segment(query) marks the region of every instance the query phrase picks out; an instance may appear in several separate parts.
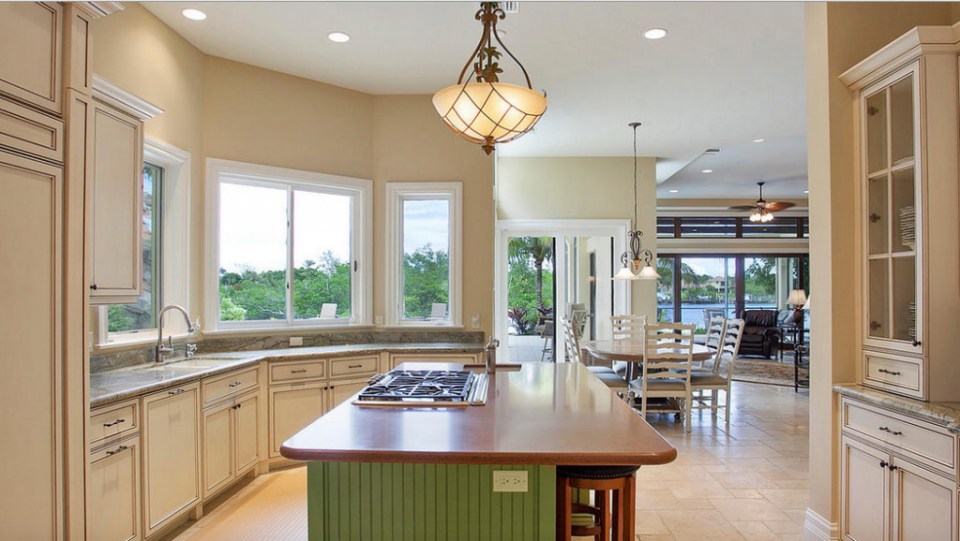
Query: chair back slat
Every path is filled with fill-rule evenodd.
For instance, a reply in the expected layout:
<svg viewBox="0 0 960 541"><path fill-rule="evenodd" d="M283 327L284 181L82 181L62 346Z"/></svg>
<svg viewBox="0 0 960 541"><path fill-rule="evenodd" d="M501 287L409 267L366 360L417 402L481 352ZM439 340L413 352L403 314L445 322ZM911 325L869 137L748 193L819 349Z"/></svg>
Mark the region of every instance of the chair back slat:
<svg viewBox="0 0 960 541"><path fill-rule="evenodd" d="M726 325L726 318L722 316L713 316L709 321L707 328L707 331L705 344L708 348L718 350L722 349L723 337Z"/></svg>
<svg viewBox="0 0 960 541"><path fill-rule="evenodd" d="M643 316L629 315L616 315L611 317L612 329L612 337L614 340L625 339L639 339L642 334L642 329L647 319Z"/></svg>
<svg viewBox="0 0 960 541"><path fill-rule="evenodd" d="M564 317L560 319L560 322L564 340L564 351L567 362L581 363L582 360L578 334L575 330L575 327L568 318Z"/></svg>
<svg viewBox="0 0 960 541"><path fill-rule="evenodd" d="M725 356L729 355L730 360L727 369L726 380L730 381L734 372L735 363L738 356L745 323L744 319L731 319L727 321L727 326L724 341L724 345L721 354ZM719 374L719 368L716 368L715 373ZM718 367L720 359L718 356L717 363Z"/></svg>

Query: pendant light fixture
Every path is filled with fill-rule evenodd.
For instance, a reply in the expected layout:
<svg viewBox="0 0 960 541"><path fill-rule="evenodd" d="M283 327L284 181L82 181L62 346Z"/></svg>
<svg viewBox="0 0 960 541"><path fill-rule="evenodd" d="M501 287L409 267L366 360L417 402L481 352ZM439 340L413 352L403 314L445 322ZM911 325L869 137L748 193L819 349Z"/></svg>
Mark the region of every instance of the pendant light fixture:
<svg viewBox="0 0 960 541"><path fill-rule="evenodd" d="M634 213L632 225L632 230L628 232L629 250L621 255L621 261L624 267L614 276L614 280L634 280L638 279L649 280L655 280L661 278L652 264L654 254L648 249L643 248L641 239L643 232L638 229L638 168L637 145L637 128L642 124L638 122L633 122L628 125L633 129L633 153L634 161L633 165Z"/></svg>
<svg viewBox="0 0 960 541"><path fill-rule="evenodd" d="M546 110L546 96L532 89L530 78L523 66L502 42L497 31L497 22L505 18L505 13L496 2L482 2L474 18L483 24L483 31L479 42L461 71L457 84L442 89L433 96L433 105L444 121L454 132L471 142L480 144L488 156L494 149L494 145L516 139L531 130ZM493 41L520 67L526 81L526 87L500 82L498 74L502 73L499 63L501 53ZM472 74L464 81L472 62Z"/></svg>

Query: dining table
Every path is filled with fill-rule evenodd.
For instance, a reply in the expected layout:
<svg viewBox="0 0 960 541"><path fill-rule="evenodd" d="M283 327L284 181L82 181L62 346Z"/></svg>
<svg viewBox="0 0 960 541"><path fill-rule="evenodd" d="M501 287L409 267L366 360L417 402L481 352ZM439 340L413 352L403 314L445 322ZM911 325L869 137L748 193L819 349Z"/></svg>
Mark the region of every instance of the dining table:
<svg viewBox="0 0 960 541"><path fill-rule="evenodd" d="M644 344L642 340L619 339L609 339L605 340L581 341L581 347L595 359L605 362L621 361L627 363L628 369L628 381L633 381L635 368L643 362L644 354ZM716 350L709 348L705 345L693 343L692 360L698 362L708 360L716 355ZM668 343L663 343L666 348Z"/></svg>

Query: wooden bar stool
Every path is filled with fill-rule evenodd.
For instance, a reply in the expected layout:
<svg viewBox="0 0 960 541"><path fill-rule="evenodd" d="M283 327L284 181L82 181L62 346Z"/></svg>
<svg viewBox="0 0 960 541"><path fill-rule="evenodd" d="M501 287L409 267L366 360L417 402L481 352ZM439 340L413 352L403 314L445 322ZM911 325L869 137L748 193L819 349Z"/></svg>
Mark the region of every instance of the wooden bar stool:
<svg viewBox="0 0 960 541"><path fill-rule="evenodd" d="M595 541L633 541L635 526L635 473L639 466L557 466L557 541L570 541L573 536L592 536ZM573 488L594 491L594 505L573 502ZM575 513L592 515L591 525L573 524L573 517ZM613 532L609 538L611 527Z"/></svg>

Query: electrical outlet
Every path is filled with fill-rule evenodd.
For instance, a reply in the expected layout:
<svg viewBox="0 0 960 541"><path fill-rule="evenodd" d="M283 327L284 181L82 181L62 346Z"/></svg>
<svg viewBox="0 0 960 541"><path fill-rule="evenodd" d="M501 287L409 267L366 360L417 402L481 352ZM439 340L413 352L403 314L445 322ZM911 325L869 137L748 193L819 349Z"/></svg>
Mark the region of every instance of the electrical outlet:
<svg viewBox="0 0 960 541"><path fill-rule="evenodd" d="M528 492L528 472L520 470L510 470L506 471L500 470L493 470L493 492Z"/></svg>
<svg viewBox="0 0 960 541"><path fill-rule="evenodd" d="M383 324L383 316L377 315L379 316L375 316L375 325L378 326L382 326Z"/></svg>
<svg viewBox="0 0 960 541"><path fill-rule="evenodd" d="M474 313L471 318L471 325L473 329L478 329L480 326L480 316L478 313Z"/></svg>
<svg viewBox="0 0 960 541"><path fill-rule="evenodd" d="M303 344L303 338L301 337L290 337L289 345L292 347L298 346L302 346Z"/></svg>

